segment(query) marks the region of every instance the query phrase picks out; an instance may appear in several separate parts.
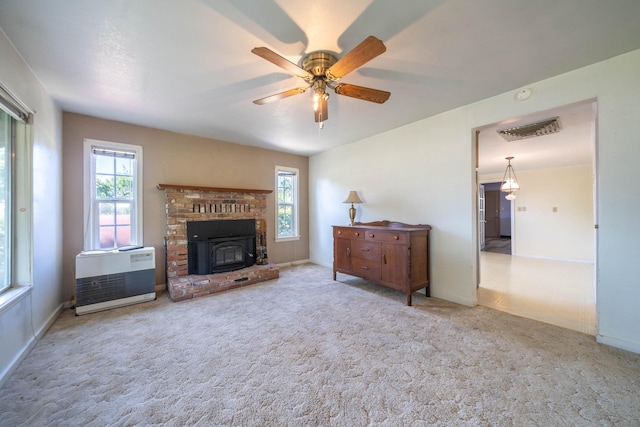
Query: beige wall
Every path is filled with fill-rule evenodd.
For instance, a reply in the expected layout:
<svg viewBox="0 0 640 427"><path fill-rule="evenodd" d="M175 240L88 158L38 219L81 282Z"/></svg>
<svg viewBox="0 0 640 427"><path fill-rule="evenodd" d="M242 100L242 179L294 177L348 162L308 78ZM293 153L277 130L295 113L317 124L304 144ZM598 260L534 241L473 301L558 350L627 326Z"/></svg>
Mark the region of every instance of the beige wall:
<svg viewBox="0 0 640 427"><path fill-rule="evenodd" d="M144 244L156 248L156 284L166 284L164 238L166 234L165 193L155 187L159 183L234 188L265 189L275 190L275 165L299 168L300 174L300 224L301 240L275 243L274 239L275 219L275 201L273 192L268 197L268 253L270 262L281 264L308 259L308 157L300 156L229 143L71 113L63 113L63 200L64 222L63 256L65 268L63 277L65 302L70 300L74 292L74 279L73 268L75 256L82 250L83 238L83 139L88 138L143 146L144 226Z"/></svg>

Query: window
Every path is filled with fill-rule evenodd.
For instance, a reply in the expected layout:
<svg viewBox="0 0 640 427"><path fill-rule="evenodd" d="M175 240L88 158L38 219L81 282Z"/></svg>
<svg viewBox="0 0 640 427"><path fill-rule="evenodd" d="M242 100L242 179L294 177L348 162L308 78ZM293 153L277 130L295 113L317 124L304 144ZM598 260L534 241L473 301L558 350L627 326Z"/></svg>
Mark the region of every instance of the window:
<svg viewBox="0 0 640 427"><path fill-rule="evenodd" d="M11 285L12 245L12 221L13 223L12 208L12 134L13 120L11 116L2 110L0 110L0 291L4 290Z"/></svg>
<svg viewBox="0 0 640 427"><path fill-rule="evenodd" d="M31 121L32 111L12 94L4 85L0 84L0 292L7 291L2 297L20 294L31 286L32 242L32 234L31 147ZM7 298L0 298L0 310Z"/></svg>
<svg viewBox="0 0 640 427"><path fill-rule="evenodd" d="M278 166L276 168L276 241L293 240L299 239L298 220L298 179L299 173L298 169Z"/></svg>
<svg viewBox="0 0 640 427"><path fill-rule="evenodd" d="M142 147L132 145L85 139L84 151L85 155L85 239L84 250L105 250L132 245L142 245Z"/></svg>

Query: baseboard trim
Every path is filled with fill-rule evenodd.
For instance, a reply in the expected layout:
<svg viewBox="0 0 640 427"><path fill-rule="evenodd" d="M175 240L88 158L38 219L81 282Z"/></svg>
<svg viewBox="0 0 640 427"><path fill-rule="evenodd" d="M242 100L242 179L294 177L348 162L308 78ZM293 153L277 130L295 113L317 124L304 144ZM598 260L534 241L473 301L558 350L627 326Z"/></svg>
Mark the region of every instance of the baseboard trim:
<svg viewBox="0 0 640 427"><path fill-rule="evenodd" d="M284 263L276 264L279 268L295 266L296 265L301 265L309 263L311 263L311 260L309 259L304 259L306 260L301 260L289 262Z"/></svg>
<svg viewBox="0 0 640 427"><path fill-rule="evenodd" d="M640 344L626 341L614 338L601 335L597 334L596 337L596 342L613 347L628 351L635 353L640 354Z"/></svg>
<svg viewBox="0 0 640 427"><path fill-rule="evenodd" d="M457 295L446 293L441 293L431 287L430 293L431 297L437 298L443 300L462 305L469 307L475 307L477 304L472 300L474 299L461 298Z"/></svg>
<svg viewBox="0 0 640 427"><path fill-rule="evenodd" d="M595 260L578 259L562 258L530 255L518 253L513 253L512 256L518 256L516 257L535 259L555 261L566 262L576 263L589 264L594 264Z"/></svg>
<svg viewBox="0 0 640 427"><path fill-rule="evenodd" d="M21 363L27 356L57 319L62 312L64 304L60 304L52 313L47 320L34 336L33 335L27 344L14 358L9 364L0 377L0 388L2 388L6 382Z"/></svg>

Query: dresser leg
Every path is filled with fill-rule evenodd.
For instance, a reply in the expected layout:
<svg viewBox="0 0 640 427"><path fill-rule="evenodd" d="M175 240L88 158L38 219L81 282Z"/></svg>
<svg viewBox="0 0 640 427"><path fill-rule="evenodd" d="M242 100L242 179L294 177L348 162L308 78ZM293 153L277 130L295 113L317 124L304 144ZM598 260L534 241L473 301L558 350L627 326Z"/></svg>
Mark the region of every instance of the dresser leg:
<svg viewBox="0 0 640 427"><path fill-rule="evenodd" d="M337 279L337 273L335 270L333 273L333 280L336 281Z"/></svg>
<svg viewBox="0 0 640 427"><path fill-rule="evenodd" d="M412 306L412 295L410 291L407 295L407 306Z"/></svg>

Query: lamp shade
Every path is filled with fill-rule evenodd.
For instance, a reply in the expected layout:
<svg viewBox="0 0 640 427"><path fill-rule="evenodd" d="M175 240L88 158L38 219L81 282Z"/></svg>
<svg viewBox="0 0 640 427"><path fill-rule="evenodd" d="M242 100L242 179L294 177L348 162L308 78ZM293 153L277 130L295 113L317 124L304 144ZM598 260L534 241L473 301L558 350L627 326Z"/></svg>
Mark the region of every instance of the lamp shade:
<svg viewBox="0 0 640 427"><path fill-rule="evenodd" d="M521 189L510 161L515 157L507 157L504 159L508 160L508 165L505 171L500 189L503 192L513 193L512 192Z"/></svg>
<svg viewBox="0 0 640 427"><path fill-rule="evenodd" d="M363 202L359 197L357 193L357 191L350 191L350 192L347 198L343 203L363 203Z"/></svg>
<svg viewBox="0 0 640 427"><path fill-rule="evenodd" d="M505 192L509 192L520 189L519 183L514 179L510 178L508 178L502 183L501 187L501 191Z"/></svg>

